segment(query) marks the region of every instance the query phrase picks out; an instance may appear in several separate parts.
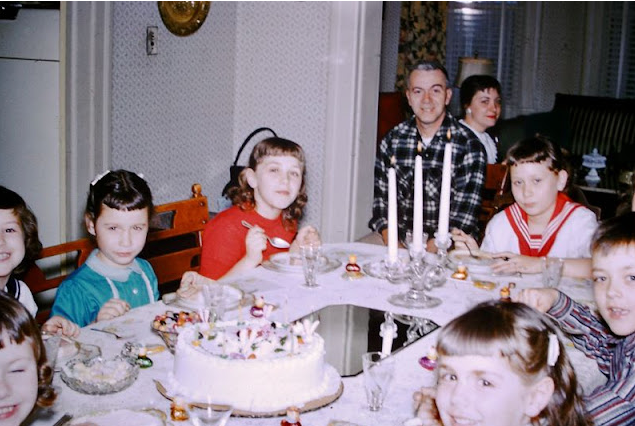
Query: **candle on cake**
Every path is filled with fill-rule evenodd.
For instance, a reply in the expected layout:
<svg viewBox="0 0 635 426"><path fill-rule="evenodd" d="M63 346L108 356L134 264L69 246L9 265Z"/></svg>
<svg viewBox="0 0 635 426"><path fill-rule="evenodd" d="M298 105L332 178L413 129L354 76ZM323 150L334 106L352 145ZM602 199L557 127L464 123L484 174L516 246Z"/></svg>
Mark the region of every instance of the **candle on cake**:
<svg viewBox="0 0 635 426"><path fill-rule="evenodd" d="M388 259L391 264L398 260L398 241L397 218L397 194L395 165L396 161L394 155L391 159L391 166L388 171Z"/></svg>
<svg viewBox="0 0 635 426"><path fill-rule="evenodd" d="M449 223L450 199L451 176L452 170L452 153L453 145L451 142L447 142L445 146L442 174L442 180L439 213L437 238L441 241L448 241ZM448 128L448 141L451 137L451 133Z"/></svg>
<svg viewBox="0 0 635 426"><path fill-rule="evenodd" d="M422 143L419 141L417 149L418 152L415 161L414 190L414 203L412 241L412 248L414 252L421 253L423 250L422 233L423 235L423 192L422 169L422 158L421 154L422 150Z"/></svg>

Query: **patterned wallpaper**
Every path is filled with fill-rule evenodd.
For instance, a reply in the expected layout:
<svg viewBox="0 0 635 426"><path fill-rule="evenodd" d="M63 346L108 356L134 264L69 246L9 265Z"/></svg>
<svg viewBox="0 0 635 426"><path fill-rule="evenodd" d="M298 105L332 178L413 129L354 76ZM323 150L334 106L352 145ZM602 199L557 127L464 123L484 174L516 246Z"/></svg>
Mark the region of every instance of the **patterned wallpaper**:
<svg viewBox="0 0 635 426"><path fill-rule="evenodd" d="M281 136L294 140L304 147L309 160L307 181L310 201L305 211L305 222L319 225L325 136L330 4L326 2L214 2L203 26L189 37L176 37L164 27L155 2L117 2L114 7L113 25L112 124L112 167L143 171L150 184L157 204L186 197L193 182L200 182L213 210L217 207L215 201L229 177L229 169L240 144L251 131L260 126L271 127ZM145 50L145 33L148 25L158 25L157 56L147 56ZM245 164L251 148L251 143L241 157L240 164Z"/></svg>

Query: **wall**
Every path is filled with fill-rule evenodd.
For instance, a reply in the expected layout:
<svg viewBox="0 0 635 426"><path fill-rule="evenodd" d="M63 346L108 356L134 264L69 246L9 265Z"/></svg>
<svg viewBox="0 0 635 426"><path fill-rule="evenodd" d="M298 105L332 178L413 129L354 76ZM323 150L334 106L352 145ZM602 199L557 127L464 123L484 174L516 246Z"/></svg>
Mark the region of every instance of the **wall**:
<svg viewBox="0 0 635 426"><path fill-rule="evenodd" d="M307 179L310 200L321 200L326 119L327 67L330 4L326 2L279 3L275 2L212 2L208 17L198 32L186 37L178 37L170 33L162 23L156 2L115 2L113 16L112 118L112 167L144 172L158 203L187 197L192 182L200 181L214 211L216 198L229 178L229 169L240 144L251 131L260 126L272 127L279 135L298 142L304 147L310 162ZM147 56L145 50L145 32L148 25L158 25L158 56ZM305 215L307 223L320 223L320 202L309 202ZM251 146L243 154L240 163L245 165Z"/></svg>

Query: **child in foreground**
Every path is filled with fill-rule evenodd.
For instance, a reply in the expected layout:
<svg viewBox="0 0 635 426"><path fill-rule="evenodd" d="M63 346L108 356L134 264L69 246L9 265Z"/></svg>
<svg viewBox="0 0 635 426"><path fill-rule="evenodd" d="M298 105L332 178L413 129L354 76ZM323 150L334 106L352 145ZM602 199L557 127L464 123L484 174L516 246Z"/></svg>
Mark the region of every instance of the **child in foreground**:
<svg viewBox="0 0 635 426"><path fill-rule="evenodd" d="M568 178L565 161L560 148L545 137L535 136L518 142L509 149L505 161L509 168L511 188L515 203L498 213L489 221L480 250L489 253L497 260L492 266L493 272L503 274L541 272L541 257L558 257L564 259L563 276L588 278L590 274L590 245L592 236L597 227L597 219L595 213L580 204L573 202L564 192ZM452 231L454 242L468 244L472 250L479 250L475 239L456 229Z"/></svg>
<svg viewBox="0 0 635 426"><path fill-rule="evenodd" d="M52 405L56 397L52 386L53 370L47 363L46 353L37 324L26 308L12 297L4 292L0 292L0 426L19 426L29 415L33 410L35 406L48 407Z"/></svg>
<svg viewBox="0 0 635 426"><path fill-rule="evenodd" d="M20 275L25 272L38 255L42 248L38 233L37 219L22 197L15 192L0 185L0 289L20 302L34 318L38 309L28 285L19 279ZM51 317L42 327L49 333L56 333L59 329L65 336L74 337L80 333L76 325L64 318L57 316Z"/></svg>
<svg viewBox="0 0 635 426"><path fill-rule="evenodd" d="M596 361L601 372L609 379L586 397L586 408L597 426L615 426L635 423L635 373L632 362L635 355L635 211L629 213L603 221L595 235L592 246L592 269L594 297L599 317L586 306L582 305L555 289L527 289L518 293L518 301L526 303L554 317L559 323L584 332L583 334L569 336L577 348Z"/></svg>
<svg viewBox="0 0 635 426"><path fill-rule="evenodd" d="M272 137L259 142L254 148L250 156L248 167L241 172L239 179L240 186L229 191L233 206L217 215L207 224L203 234L202 252L200 274L213 279L225 278L255 268L272 255L289 250L293 251L298 250L301 245L310 243L319 244L320 240L318 233L313 227L307 226L297 231L299 221L307 201L304 178L305 174L305 153L299 145L287 139ZM275 248L268 242L267 237L279 237L288 242L292 242L290 249ZM242 222L254 225L250 230Z"/></svg>
<svg viewBox="0 0 635 426"><path fill-rule="evenodd" d="M558 338L559 332L546 316L524 304L498 301L489 301L480 304L453 320L441 329L437 344L438 360L438 383L436 389L426 388L414 394L416 412L421 425L442 425L449 426L461 424L496 426L555 426L592 425L586 416L576 377L563 345Z"/></svg>
<svg viewBox="0 0 635 426"><path fill-rule="evenodd" d="M51 313L65 317L83 327L93 322L114 318L122 315L132 308L155 302L159 295L157 278L150 264L137 256L144 247L153 209L151 192L145 180L136 174L125 170L109 171L95 179L90 185L85 215L85 223L88 231L95 239L97 247L90 255L86 262L64 280L58 290Z"/></svg>

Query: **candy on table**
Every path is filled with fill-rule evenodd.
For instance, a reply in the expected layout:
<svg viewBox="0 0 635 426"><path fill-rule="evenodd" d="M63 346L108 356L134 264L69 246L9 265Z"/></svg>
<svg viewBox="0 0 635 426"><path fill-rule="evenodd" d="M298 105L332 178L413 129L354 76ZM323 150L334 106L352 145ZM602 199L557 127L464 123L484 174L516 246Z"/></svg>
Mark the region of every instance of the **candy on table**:
<svg viewBox="0 0 635 426"><path fill-rule="evenodd" d="M348 262L345 268L345 273L343 274L343 278L352 280L361 278L365 275L361 271L361 267L357 263L357 256L354 254L350 254L349 257Z"/></svg>
<svg viewBox="0 0 635 426"><path fill-rule="evenodd" d="M466 280L468 275L467 268L465 265L458 265L456 271L450 276L454 279L461 280Z"/></svg>
<svg viewBox="0 0 635 426"><path fill-rule="evenodd" d="M427 370L432 371L436 368L437 364L438 355L435 346L431 346L426 356L420 358L419 362L421 366Z"/></svg>
<svg viewBox="0 0 635 426"><path fill-rule="evenodd" d="M296 407L292 406L292 407L287 408L286 417L281 421L280 425L283 426L301 426L300 420L299 409Z"/></svg>
<svg viewBox="0 0 635 426"><path fill-rule="evenodd" d="M200 318L198 314L194 312L190 312L180 311L181 312L166 311L166 313L161 315L156 316L153 322L153 328L159 331L168 332L174 332L179 327L181 327L188 323L200 322Z"/></svg>
<svg viewBox="0 0 635 426"><path fill-rule="evenodd" d="M140 368L148 368L153 366L153 362L147 355L147 350L145 346L141 346L143 347L139 348L139 352L136 360L136 364L140 366Z"/></svg>
<svg viewBox="0 0 635 426"><path fill-rule="evenodd" d="M170 416L173 421L185 421L189 419L189 417L186 406L185 401L181 397L175 396L172 401L170 408Z"/></svg>
<svg viewBox="0 0 635 426"><path fill-rule="evenodd" d="M263 317L264 313L264 309L265 303L264 299L261 295L260 297L255 298L254 305L251 307L250 312L251 315L256 318L260 318Z"/></svg>
<svg viewBox="0 0 635 426"><path fill-rule="evenodd" d="M515 283L511 283L507 286L505 286L501 288L500 293L500 300L506 302L510 302L512 301L511 296L511 289L515 287Z"/></svg>

